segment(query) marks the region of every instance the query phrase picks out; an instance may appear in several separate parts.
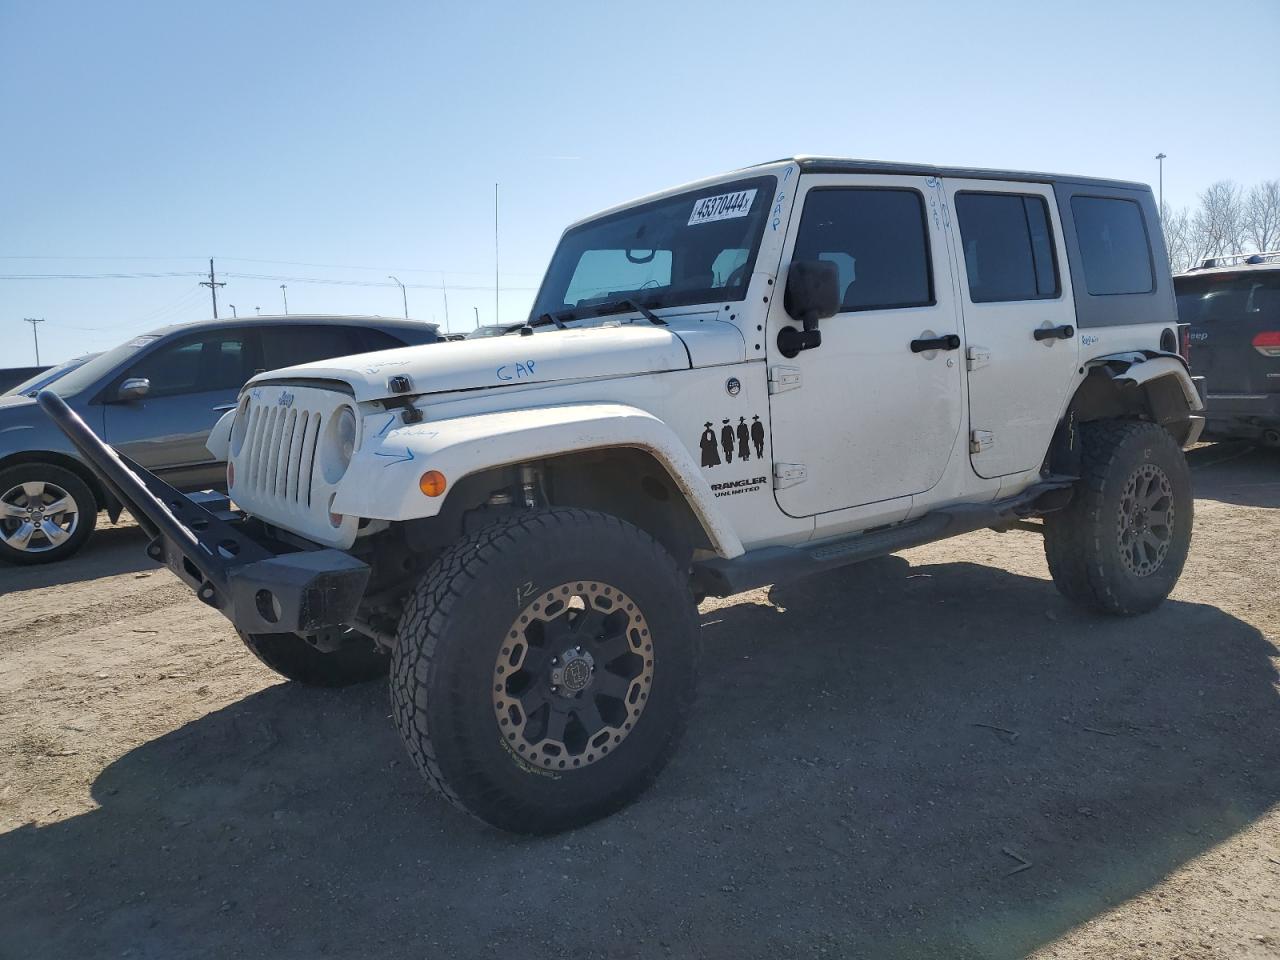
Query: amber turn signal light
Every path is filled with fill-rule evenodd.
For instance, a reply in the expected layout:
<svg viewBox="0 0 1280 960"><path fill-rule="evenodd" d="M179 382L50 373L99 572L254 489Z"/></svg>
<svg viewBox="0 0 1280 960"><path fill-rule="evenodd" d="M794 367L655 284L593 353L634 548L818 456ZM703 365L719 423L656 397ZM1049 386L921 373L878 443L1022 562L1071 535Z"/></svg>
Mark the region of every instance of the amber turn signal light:
<svg viewBox="0 0 1280 960"><path fill-rule="evenodd" d="M443 474L436 470L430 470L420 475L419 486L422 493L429 497L438 497L444 493L446 486L446 479Z"/></svg>

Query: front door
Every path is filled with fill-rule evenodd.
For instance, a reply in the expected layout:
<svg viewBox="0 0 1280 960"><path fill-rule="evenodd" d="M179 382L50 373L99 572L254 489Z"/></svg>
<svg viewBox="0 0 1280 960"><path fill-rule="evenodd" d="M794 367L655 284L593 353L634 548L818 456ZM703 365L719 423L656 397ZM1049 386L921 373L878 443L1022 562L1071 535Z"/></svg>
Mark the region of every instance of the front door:
<svg viewBox="0 0 1280 960"><path fill-rule="evenodd" d="M235 406L238 391L252 374L256 365L256 348L251 331L232 329L204 332L166 342L134 362L109 389L104 415L104 438L123 453L181 488L189 489L224 485L224 464L215 460L205 445L211 429L224 412ZM112 401L111 397L125 379L144 378L151 384L145 397L131 401Z"/></svg>
<svg viewBox="0 0 1280 960"><path fill-rule="evenodd" d="M778 330L797 323L786 314L782 295L773 297L768 320L771 433L775 470L775 495L781 510L792 516L806 516L921 493L935 486L947 466L962 420L960 331L943 222L935 214L940 199L932 182L923 177L814 175L803 177L782 260L781 279L794 259L834 262L839 272L841 307L838 314L821 322L822 345L786 359L776 348ZM956 337L946 348L922 349L933 340Z"/></svg>
<svg viewBox="0 0 1280 960"><path fill-rule="evenodd" d="M944 184L956 222L967 352L972 467L980 477L991 478L1039 468L1064 409L1078 361L1079 349L1069 272L1064 267L1062 230L1051 185L956 179Z"/></svg>

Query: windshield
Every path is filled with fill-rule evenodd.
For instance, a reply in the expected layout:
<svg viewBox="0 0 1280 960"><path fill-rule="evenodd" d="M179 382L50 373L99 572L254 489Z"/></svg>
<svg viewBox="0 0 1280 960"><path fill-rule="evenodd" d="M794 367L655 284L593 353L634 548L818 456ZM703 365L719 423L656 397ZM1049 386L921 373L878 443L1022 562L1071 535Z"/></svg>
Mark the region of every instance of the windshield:
<svg viewBox="0 0 1280 960"><path fill-rule="evenodd" d="M531 314L531 318L625 297L651 307L740 300L745 296L777 180L767 176L721 183L627 209L577 226L564 235L553 257Z"/></svg>
<svg viewBox="0 0 1280 960"><path fill-rule="evenodd" d="M0 395L5 396L15 396L27 394L34 396L36 392L64 375L68 372L82 365L98 354L89 354L84 356L65 361L37 374Z"/></svg>
<svg viewBox="0 0 1280 960"><path fill-rule="evenodd" d="M131 340L97 356L58 378L56 392L65 396L73 395L96 383L103 377L113 372L117 367L143 347L159 339L158 335L149 334L132 338Z"/></svg>
<svg viewBox="0 0 1280 960"><path fill-rule="evenodd" d="M1230 321L1263 320L1271 321L1280 319L1280 271L1256 271L1247 273L1179 277L1174 280L1179 320L1184 323L1197 324Z"/></svg>

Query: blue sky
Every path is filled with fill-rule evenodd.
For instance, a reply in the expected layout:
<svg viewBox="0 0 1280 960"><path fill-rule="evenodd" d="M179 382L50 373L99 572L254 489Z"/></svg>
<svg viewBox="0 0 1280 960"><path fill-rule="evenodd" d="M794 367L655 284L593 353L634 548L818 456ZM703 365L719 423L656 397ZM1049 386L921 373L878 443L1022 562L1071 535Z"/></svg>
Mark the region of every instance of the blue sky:
<svg viewBox="0 0 1280 960"><path fill-rule="evenodd" d="M0 274L181 273L202 270L213 255L221 272L287 277L290 311L400 314L399 288L365 285L395 273L408 284L411 315L444 323L443 276L455 329L494 320L493 183L501 182L501 319L521 320L563 225L594 210L683 181L798 152L1050 170L1156 181L1155 152L1166 152L1165 199L1181 206L1215 178L1249 183L1280 176L1280 125L1265 88L1280 36L1280 5L1272 0L1234 10L1191 2L949 3L567 3L30 3L0 0ZM106 347L159 323L208 317L210 300L193 276L126 279L0 279L0 367L33 361L25 316L40 317L44 362ZM281 281L227 276L219 304L278 313ZM308 284L302 278L357 281L362 285Z"/></svg>

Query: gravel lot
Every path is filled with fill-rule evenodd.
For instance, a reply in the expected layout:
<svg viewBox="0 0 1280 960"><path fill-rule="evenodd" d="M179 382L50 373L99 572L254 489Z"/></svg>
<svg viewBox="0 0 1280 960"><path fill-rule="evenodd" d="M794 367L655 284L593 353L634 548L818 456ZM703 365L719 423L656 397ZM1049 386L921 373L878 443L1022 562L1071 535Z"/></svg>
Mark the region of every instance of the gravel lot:
<svg viewBox="0 0 1280 960"><path fill-rule="evenodd" d="M1140 620L1098 620L1070 609L1050 583L1036 535L979 533L832 575L703 604L705 652L701 699L684 746L655 788L626 812L555 839L513 839L465 818L429 794L398 743L381 683L331 693L294 688L257 665L223 620L145 559L136 528L105 529L83 555L59 567L0 571L0 957L510 957L946 957L1280 957L1280 508L1280 453L1221 443L1192 451L1198 524L1190 562L1172 602Z"/></svg>

